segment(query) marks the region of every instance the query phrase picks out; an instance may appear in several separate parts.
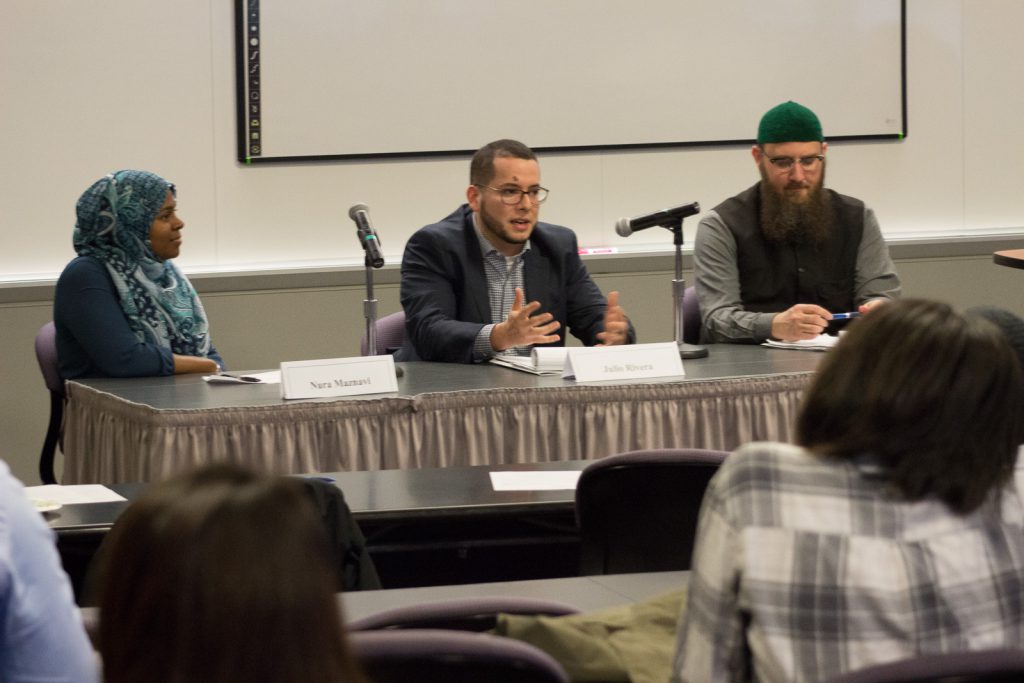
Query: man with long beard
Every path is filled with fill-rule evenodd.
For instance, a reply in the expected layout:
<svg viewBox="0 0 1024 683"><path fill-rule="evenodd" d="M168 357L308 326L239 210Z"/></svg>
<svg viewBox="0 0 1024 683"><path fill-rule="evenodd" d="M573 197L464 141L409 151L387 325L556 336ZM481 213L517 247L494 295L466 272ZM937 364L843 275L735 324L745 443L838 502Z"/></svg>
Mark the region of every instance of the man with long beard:
<svg viewBox="0 0 1024 683"><path fill-rule="evenodd" d="M467 202L441 221L418 230L407 242L401 268L401 300L406 316L407 344L395 354L396 359L471 363L485 361L498 354L527 354L534 345L563 345L566 327L586 345L615 345L635 342L634 331L618 301L618 292L610 292L606 301L579 258L576 237L569 228L538 222L539 207L549 193L541 184L537 156L525 145L515 140L498 140L478 149L471 162Z"/></svg>
<svg viewBox="0 0 1024 683"><path fill-rule="evenodd" d="M702 313L702 342L759 343L769 339L792 341L810 339L839 327L832 313L867 312L874 306L900 296L900 283L873 212L860 200L823 188L827 148L817 116L809 109L791 101L770 109L761 119L752 155L761 175L761 182L715 207L700 221L694 252L696 287Z"/></svg>

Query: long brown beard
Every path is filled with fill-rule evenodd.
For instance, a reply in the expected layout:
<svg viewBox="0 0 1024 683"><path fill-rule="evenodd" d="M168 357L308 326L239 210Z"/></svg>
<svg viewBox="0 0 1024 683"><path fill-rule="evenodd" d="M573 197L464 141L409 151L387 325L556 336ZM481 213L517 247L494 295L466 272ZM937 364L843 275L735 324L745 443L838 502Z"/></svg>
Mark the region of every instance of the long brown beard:
<svg viewBox="0 0 1024 683"><path fill-rule="evenodd" d="M810 189L806 202L793 202L784 192L777 191L765 178L765 172L762 167L761 200L761 228L766 239L774 243L795 245L821 243L832 230L833 215L829 193L823 191L824 169L819 184Z"/></svg>

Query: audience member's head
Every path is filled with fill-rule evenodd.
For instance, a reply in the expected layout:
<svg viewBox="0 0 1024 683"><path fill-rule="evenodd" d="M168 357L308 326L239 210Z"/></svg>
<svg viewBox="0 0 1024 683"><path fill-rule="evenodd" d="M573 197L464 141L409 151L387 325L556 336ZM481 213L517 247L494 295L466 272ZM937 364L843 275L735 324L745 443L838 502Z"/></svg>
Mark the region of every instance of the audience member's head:
<svg viewBox="0 0 1024 683"><path fill-rule="evenodd" d="M969 309L967 313L985 318L997 325L1003 332L1024 367L1024 319L1004 309L992 306L979 306Z"/></svg>
<svg viewBox="0 0 1024 683"><path fill-rule="evenodd" d="M1019 361L1000 329L979 315L960 315L946 304L919 300L905 300L880 308L856 322L824 361L806 395L797 424L798 443L818 454L842 459L869 458L882 468L892 485L908 500L937 497L960 515L973 511L1011 477L1019 445L1024 441L1024 381Z"/></svg>
<svg viewBox="0 0 1024 683"><path fill-rule="evenodd" d="M128 508L112 529L102 549L97 585L100 608L100 649L107 683L146 681L166 682L361 681L345 643L325 533L297 482L256 474L231 465L213 465L151 486Z"/></svg>

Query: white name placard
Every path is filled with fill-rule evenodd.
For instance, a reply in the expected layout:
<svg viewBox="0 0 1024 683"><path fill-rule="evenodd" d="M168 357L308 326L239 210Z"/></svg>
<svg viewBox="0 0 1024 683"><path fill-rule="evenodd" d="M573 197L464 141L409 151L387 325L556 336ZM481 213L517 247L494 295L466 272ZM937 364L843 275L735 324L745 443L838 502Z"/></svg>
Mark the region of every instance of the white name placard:
<svg viewBox="0 0 1024 683"><path fill-rule="evenodd" d="M569 349L562 377L575 377L577 382L614 381L674 377L683 378L684 371L677 345L673 342L641 344L601 347L575 348Z"/></svg>
<svg viewBox="0 0 1024 683"><path fill-rule="evenodd" d="M281 397L287 399L301 399L397 392L397 382L393 357L389 355L281 362Z"/></svg>

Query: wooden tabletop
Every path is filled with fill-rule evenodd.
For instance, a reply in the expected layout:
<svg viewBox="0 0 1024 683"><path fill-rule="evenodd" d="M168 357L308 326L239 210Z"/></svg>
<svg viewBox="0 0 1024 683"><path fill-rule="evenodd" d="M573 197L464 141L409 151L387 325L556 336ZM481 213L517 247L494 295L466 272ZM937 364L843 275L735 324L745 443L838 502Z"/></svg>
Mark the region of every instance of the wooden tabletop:
<svg viewBox="0 0 1024 683"><path fill-rule="evenodd" d="M1013 249L994 252L993 256L993 260L996 264L1013 268L1024 269L1024 249Z"/></svg>

